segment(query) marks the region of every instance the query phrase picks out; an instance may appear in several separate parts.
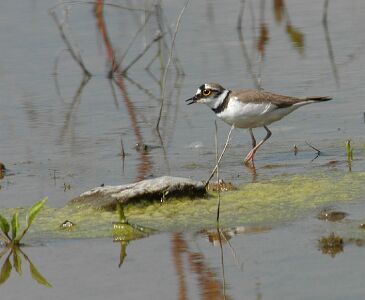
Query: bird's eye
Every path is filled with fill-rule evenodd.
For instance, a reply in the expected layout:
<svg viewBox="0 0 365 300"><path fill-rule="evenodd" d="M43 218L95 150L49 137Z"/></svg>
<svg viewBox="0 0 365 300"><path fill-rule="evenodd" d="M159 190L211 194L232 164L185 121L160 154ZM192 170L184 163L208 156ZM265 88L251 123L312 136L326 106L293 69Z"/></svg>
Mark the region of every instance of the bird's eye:
<svg viewBox="0 0 365 300"><path fill-rule="evenodd" d="M204 89L202 93L203 93L204 96L209 96L211 94L211 90L205 89Z"/></svg>

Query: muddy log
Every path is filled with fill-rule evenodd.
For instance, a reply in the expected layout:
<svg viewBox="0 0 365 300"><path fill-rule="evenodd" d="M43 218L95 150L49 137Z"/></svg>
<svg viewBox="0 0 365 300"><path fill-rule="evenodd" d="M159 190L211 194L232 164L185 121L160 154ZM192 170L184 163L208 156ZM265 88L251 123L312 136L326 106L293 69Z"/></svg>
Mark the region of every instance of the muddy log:
<svg viewBox="0 0 365 300"><path fill-rule="evenodd" d="M70 203L77 204L87 204L99 209L114 210L118 202L124 204L136 203L144 201L150 201L166 199L170 197L188 197L192 198L196 197L200 197L206 194L206 190L203 183L186 178L166 176L144 180L130 184L115 186L109 186L97 187L90 190L71 200Z"/></svg>

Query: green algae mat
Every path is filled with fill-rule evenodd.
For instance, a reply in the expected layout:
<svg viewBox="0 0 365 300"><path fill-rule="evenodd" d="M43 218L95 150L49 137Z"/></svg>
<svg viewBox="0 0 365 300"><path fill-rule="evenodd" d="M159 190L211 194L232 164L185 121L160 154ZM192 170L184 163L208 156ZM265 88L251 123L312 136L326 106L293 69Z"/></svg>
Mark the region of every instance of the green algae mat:
<svg viewBox="0 0 365 300"><path fill-rule="evenodd" d="M236 190L221 193L220 225L225 227L232 226L263 225L271 226L296 219L317 208L347 201L362 201L365 197L365 172L358 172L348 173L333 171L299 175L283 175L274 177L269 181L245 184ZM198 230L204 228L209 228L216 225L217 193L210 193L204 198L193 199L183 198L168 198L162 203L158 201L125 206L124 211L129 223L134 226L128 234L132 239L134 228L137 238L142 229L148 233L165 231ZM38 216L26 238L31 239L50 240L60 238L79 238L112 237L114 223L119 221L119 213L97 210L87 206L69 204L62 208L55 208L45 207ZM1 213L8 217L13 213L14 209L0 209ZM76 225L70 227L63 227L62 225L67 220ZM25 214L25 208L20 210L20 215Z"/></svg>

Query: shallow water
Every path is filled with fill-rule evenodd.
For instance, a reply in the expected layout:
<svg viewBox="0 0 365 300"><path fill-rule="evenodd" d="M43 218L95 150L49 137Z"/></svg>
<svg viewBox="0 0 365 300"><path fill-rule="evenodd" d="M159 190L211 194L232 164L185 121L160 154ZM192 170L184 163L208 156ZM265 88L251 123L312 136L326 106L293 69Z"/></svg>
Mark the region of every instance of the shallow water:
<svg viewBox="0 0 365 300"><path fill-rule="evenodd" d="M82 72L70 56L48 11L57 1L6 2L1 4L0 59L0 160L7 168L7 176L0 181L0 208L26 207L44 196L49 196L49 207L63 207L70 199L95 186L127 183L144 178L168 174L206 180L215 162L214 133L214 115L207 107L198 105L187 106L183 100L191 97L203 82L218 81L228 88L254 88L253 77L260 80L262 88L290 95L332 95L334 101L304 107L272 126L273 137L257 152L255 172L242 166L242 160L250 146L249 134L243 130L235 130L220 170L220 177L254 190L251 182L261 184L277 178L299 174L316 177L320 173L329 178L349 173L344 144L350 138L354 149L353 173L364 171L364 79L365 52L364 23L365 4L361 0L330 1L328 11L328 28L322 25L323 1L286 1L285 10L279 10L275 19L275 1L245 1L243 20L244 50L236 30L240 1L227 4L221 1L191 1L183 15L176 41L176 54L186 76L177 76L174 65L170 66L160 130L162 141L154 129L159 111L161 92L158 82L162 77L159 58L151 66L152 77L145 69L158 50L157 43L128 71L128 77L112 83L106 77L112 61L107 50L110 42L119 59L146 17L144 13L105 6L103 19L97 19L90 4L70 5L67 33L82 52L84 63L93 75L90 80L83 82ZM225 246L225 269L228 295L235 299L245 293L247 298L280 299L300 299L314 297L325 299L343 299L344 295L356 300L365 294L361 281L363 249L352 245L334 259L318 252L317 240L330 229L313 217L314 212L306 211L303 215L276 223L270 231L237 236L232 239L233 247L244 264L243 272L235 263L229 247ZM174 298L183 293L182 282L178 283L177 265L171 253L177 233L164 233L130 243L122 269L118 269L119 246L108 239L63 240L43 239L24 249L55 288L46 290L30 279L29 272L20 279L14 275L0 288L6 299L18 299L23 295L59 299L76 295L98 299L103 295L113 297L123 295L126 299L155 298ZM223 292L219 248L211 246L203 237L194 235L195 229L189 228L179 237L188 244L182 256L187 298L194 299L203 293L202 282L218 289L216 297L221 298ZM159 26L154 14L150 18L120 66L125 68L155 36ZM174 23L183 4L178 1L162 2L163 28ZM352 217L363 210L363 193L361 189L349 194L349 204L339 204ZM196 253L204 254L203 275L193 271L186 257ZM261 23L268 34L262 60L257 48ZM218 122L221 149L229 129L223 122ZM134 149L137 142L150 146L146 152ZM129 2L124 5L144 8L144 1ZM306 141L322 151L315 161L316 152L307 145ZM248 224L239 219L226 224L244 226ZM168 49L163 48L163 64L167 63ZM126 155L124 161L121 156L121 138ZM283 201L283 211L291 209L287 201ZM172 41L168 33L164 36L168 45ZM295 144L299 149L297 156L292 152ZM258 136L263 136L264 130L256 129ZM253 225L259 226L266 222L255 221ZM58 7L59 18L63 17L61 7ZM103 33L106 27L109 40ZM249 60L242 54L247 51Z"/></svg>
<svg viewBox="0 0 365 300"><path fill-rule="evenodd" d="M209 242L205 233L197 234L192 232L159 234L143 239L130 242L127 248L127 256L119 269L120 243L113 243L110 238L94 239L59 240L23 249L40 271L54 287L48 289L41 286L31 279L24 265L24 277L20 278L14 273L1 288L7 299L17 299L26 295L32 299L62 299L76 295L82 298L97 299L101 297L131 299L176 299L223 299L223 295L240 300L243 292L248 299L305 299L319 297L323 299L343 299L345 294L352 299L361 299L364 294L363 281L363 255L365 249L353 243L344 246L343 251L332 257L322 252L318 245L318 241L322 236L330 234L339 225L323 222L311 216L270 229L251 231L240 227L241 233L229 239L229 243L223 243L223 256L224 278L222 264L222 252L216 239L215 246ZM354 218L359 217L357 213L364 206L354 203L336 207L346 211Z"/></svg>

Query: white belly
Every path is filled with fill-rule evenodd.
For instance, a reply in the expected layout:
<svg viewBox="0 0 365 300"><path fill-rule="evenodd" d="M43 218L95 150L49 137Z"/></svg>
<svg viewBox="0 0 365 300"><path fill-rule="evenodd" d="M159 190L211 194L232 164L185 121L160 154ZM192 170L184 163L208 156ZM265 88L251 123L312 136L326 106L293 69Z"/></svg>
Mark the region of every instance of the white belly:
<svg viewBox="0 0 365 300"><path fill-rule="evenodd" d="M230 101L226 109L216 115L225 122L231 125L233 124L239 128L252 128L261 127L265 125L268 125L283 118L285 116L299 107L301 105L295 105L285 108L279 108L275 105L270 103L256 104L243 103L238 101Z"/></svg>

